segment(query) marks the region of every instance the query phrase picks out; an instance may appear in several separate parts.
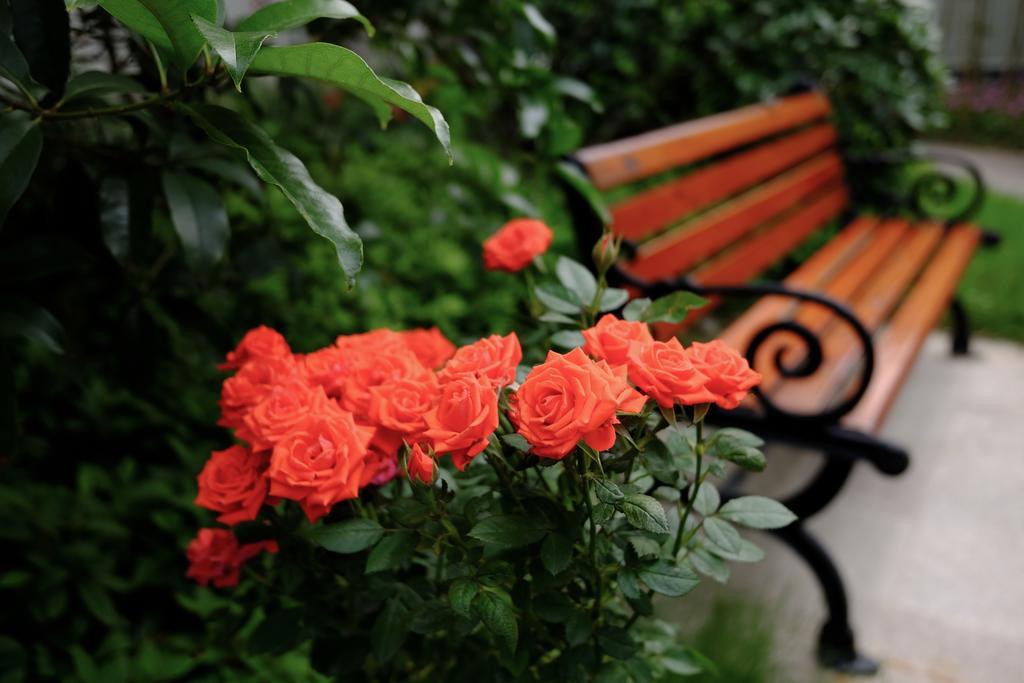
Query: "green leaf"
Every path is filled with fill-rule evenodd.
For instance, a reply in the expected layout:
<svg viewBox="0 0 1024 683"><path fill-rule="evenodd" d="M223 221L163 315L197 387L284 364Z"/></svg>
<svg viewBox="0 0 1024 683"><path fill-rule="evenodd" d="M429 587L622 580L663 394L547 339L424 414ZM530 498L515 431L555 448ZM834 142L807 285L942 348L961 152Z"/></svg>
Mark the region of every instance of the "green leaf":
<svg viewBox="0 0 1024 683"><path fill-rule="evenodd" d="M65 336L63 327L49 311L24 299L2 299L0 303L0 338L20 337L42 346L53 353L63 353L62 341Z"/></svg>
<svg viewBox="0 0 1024 683"><path fill-rule="evenodd" d="M605 653L617 659L623 660L631 657L637 652L637 646L630 635L629 632L622 628L610 626L604 626L596 632L598 644Z"/></svg>
<svg viewBox="0 0 1024 683"><path fill-rule="evenodd" d="M374 622L371 632L371 640L374 657L381 662L387 662L399 651L408 634L408 629L411 622L409 609L397 597L389 600Z"/></svg>
<svg viewBox="0 0 1024 683"><path fill-rule="evenodd" d="M781 503L763 496L745 496L727 501L722 507L718 514L724 519L747 527L759 529L774 529L784 527L796 521L798 517Z"/></svg>
<svg viewBox="0 0 1024 683"><path fill-rule="evenodd" d="M426 522L430 515L431 510L429 506L418 500L411 498L400 498L390 503L389 510L392 519L399 525L407 527L415 527L420 526Z"/></svg>
<svg viewBox="0 0 1024 683"><path fill-rule="evenodd" d="M214 105L198 105L185 108L186 113L217 142L242 151L258 176L264 181L278 187L316 233L328 239L334 244L350 287L362 264L362 242L346 223L341 204L338 199L324 190L314 182L306 168L296 156L276 145L265 132L233 111Z"/></svg>
<svg viewBox="0 0 1024 683"><path fill-rule="evenodd" d="M281 654L296 647L308 638L307 634L302 625L303 614L305 610L301 607L291 607L267 615L265 619L257 626L248 639L248 649L251 654Z"/></svg>
<svg viewBox="0 0 1024 683"><path fill-rule="evenodd" d="M554 28L551 24L543 15L538 8L531 4L523 3L522 8L525 17L531 26L546 38L549 43L554 43L556 37L556 33Z"/></svg>
<svg viewBox="0 0 1024 683"><path fill-rule="evenodd" d="M621 307L629 301L629 293L626 289L608 288L603 292L600 300L599 309L602 313L615 310Z"/></svg>
<svg viewBox="0 0 1024 683"><path fill-rule="evenodd" d="M764 558L764 552L757 546L746 539L741 538L739 548L736 552L731 552L718 547L712 547L708 548L709 552L719 557L733 561L746 562L758 562Z"/></svg>
<svg viewBox="0 0 1024 683"><path fill-rule="evenodd" d="M171 39L155 16L138 0L99 0L100 6L126 26L139 34L147 40L169 52L173 50Z"/></svg>
<svg viewBox="0 0 1024 683"><path fill-rule="evenodd" d="M605 201L601 194L578 165L569 161L563 161L558 163L555 169L559 178L582 197L602 225L609 225L612 221L611 214Z"/></svg>
<svg viewBox="0 0 1024 683"><path fill-rule="evenodd" d="M521 434L508 434L500 437L501 441L522 453L528 453L532 447L527 440Z"/></svg>
<svg viewBox="0 0 1024 683"><path fill-rule="evenodd" d="M568 567L572 558L572 543L565 535L558 533L551 533L545 538L540 550L541 561L550 574L557 575Z"/></svg>
<svg viewBox="0 0 1024 683"><path fill-rule="evenodd" d="M70 49L70 27L68 13L60 0L9 0L14 41L24 58L32 78L58 96L63 93L69 73L71 56Z"/></svg>
<svg viewBox="0 0 1024 683"><path fill-rule="evenodd" d="M730 570L728 565L720 558L713 554L705 548L698 548L689 555L689 559L693 566L697 571L710 577L722 584L726 583L730 575Z"/></svg>
<svg viewBox="0 0 1024 683"><path fill-rule="evenodd" d="M652 302L650 298L637 298L628 303L623 310L622 315L623 319L630 321L637 321L642 320L645 313L650 306Z"/></svg>
<svg viewBox="0 0 1024 683"><path fill-rule="evenodd" d="M469 531L468 535L486 544L509 548L524 546L538 541L546 535L549 530L547 526L538 523L538 520L519 514L499 514L484 519L479 522Z"/></svg>
<svg viewBox="0 0 1024 683"><path fill-rule="evenodd" d="M593 520L595 524L603 524L611 520L615 513L615 506L602 502L594 506L593 511Z"/></svg>
<svg viewBox="0 0 1024 683"><path fill-rule="evenodd" d="M577 330L562 330L555 333L551 336L551 341L552 345L565 349L570 349L581 347L585 344L585 340L581 332Z"/></svg>
<svg viewBox="0 0 1024 683"><path fill-rule="evenodd" d="M241 93L241 82L253 59L262 47L265 40L274 35L274 32L248 31L231 32L199 16L193 16L192 20L197 29L216 54L221 58L233 81L237 90Z"/></svg>
<svg viewBox="0 0 1024 683"><path fill-rule="evenodd" d="M691 292L685 291L678 291L653 301L643 313L641 320L650 323L660 322L677 323L682 321L687 315L689 310L702 307L708 304L707 300Z"/></svg>
<svg viewBox="0 0 1024 683"><path fill-rule="evenodd" d="M730 553L734 553L739 551L741 538L738 531L729 523L721 519L715 517L711 517L704 520L703 524L703 528L709 542L718 548Z"/></svg>
<svg viewBox="0 0 1024 683"><path fill-rule="evenodd" d="M535 287L534 292L540 302L553 311L565 314L577 314L582 310L583 304L575 292L558 283L548 282Z"/></svg>
<svg viewBox="0 0 1024 683"><path fill-rule="evenodd" d="M479 590L480 586L477 582L470 579L462 578L453 581L448 591L449 603L453 611L462 616L468 618L471 616L471 611L472 603Z"/></svg>
<svg viewBox="0 0 1024 683"><path fill-rule="evenodd" d="M323 43L316 43L284 47L269 47L260 51L251 65L251 71L284 76L300 76L328 82L350 91L364 99L377 99L404 110L419 120L432 130L451 161L452 157L448 124L438 110L423 103L418 93L409 84L379 77L358 54L340 46Z"/></svg>
<svg viewBox="0 0 1024 683"><path fill-rule="evenodd" d="M640 569L638 576L652 591L671 597L679 597L692 591L699 583L700 579L694 572L686 568L677 566L664 561L658 561Z"/></svg>
<svg viewBox="0 0 1024 683"><path fill-rule="evenodd" d="M39 126L25 112L13 112L0 115L0 227L2 227L11 208L24 192L32 177L39 159L42 147L43 137Z"/></svg>
<svg viewBox="0 0 1024 683"><path fill-rule="evenodd" d="M182 163L190 168L199 170L240 186L257 198L263 198L263 187L254 175L250 167L238 160L215 157L202 157L193 159L186 159Z"/></svg>
<svg viewBox="0 0 1024 683"><path fill-rule="evenodd" d="M621 509L629 523L634 527L657 533L669 533L669 527L663 507L657 500L649 496L641 494L633 494L626 497L621 504Z"/></svg>
<svg viewBox="0 0 1024 683"><path fill-rule="evenodd" d="M169 38L176 62L179 68L186 69L194 63L206 41L191 19L195 16L214 23L218 16L218 0L138 0L155 18Z"/></svg>
<svg viewBox="0 0 1024 683"><path fill-rule="evenodd" d="M417 543L417 536L413 531L403 530L386 536L377 543L367 558L365 572L367 574L396 569L404 565L414 553Z"/></svg>
<svg viewBox="0 0 1024 683"><path fill-rule="evenodd" d="M761 448L765 443L763 439L748 431L737 428L729 427L717 429L712 436L708 439L709 445L716 443L720 439L728 439L743 446L754 448Z"/></svg>
<svg viewBox="0 0 1024 683"><path fill-rule="evenodd" d="M677 489L665 486L658 486L653 492L654 497L667 502L676 502L680 500L681 496L679 490Z"/></svg>
<svg viewBox="0 0 1024 683"><path fill-rule="evenodd" d="M307 538L314 543L332 552L345 554L359 552L377 543L383 535L384 531L380 524L369 518L356 518L335 524L323 525L314 528L307 534Z"/></svg>
<svg viewBox="0 0 1024 683"><path fill-rule="evenodd" d="M593 480L595 493L598 499L605 503L614 504L624 499L625 495L617 484L611 480L598 478Z"/></svg>
<svg viewBox="0 0 1024 683"><path fill-rule="evenodd" d="M74 76L68 81L62 101L66 105L84 97L92 96L109 93L124 93L128 92L137 93L146 92L145 88L139 81L126 76L98 71L89 71Z"/></svg>
<svg viewBox="0 0 1024 683"><path fill-rule="evenodd" d="M616 582L620 590L624 596L630 599L637 599L641 597L641 588L638 581L638 574L631 568L625 568L619 572L616 578Z"/></svg>
<svg viewBox="0 0 1024 683"><path fill-rule="evenodd" d="M661 554L661 545L655 540L646 536L634 535L630 535L627 539L639 558L658 558Z"/></svg>
<svg viewBox="0 0 1024 683"><path fill-rule="evenodd" d="M694 502L694 509L700 514L704 516L709 516L715 513L721 503L720 495L716 487L710 481L704 481L699 488ZM691 484L690 491L692 492L695 486Z"/></svg>
<svg viewBox="0 0 1024 683"><path fill-rule="evenodd" d="M597 289L597 282L591 271L577 261L560 255L556 264L555 272L558 279L564 287L573 292L584 305L589 305L595 297Z"/></svg>
<svg viewBox="0 0 1024 683"><path fill-rule="evenodd" d="M593 619L591 614L577 610L572 613L565 622L566 640L571 647L582 644L589 639L593 628Z"/></svg>
<svg viewBox="0 0 1024 683"><path fill-rule="evenodd" d="M86 581L78 585L79 595L89 611L102 623L108 626L114 625L122 621L122 620L108 594L102 587L93 581Z"/></svg>
<svg viewBox="0 0 1024 683"><path fill-rule="evenodd" d="M696 444L696 430L693 426L685 427L678 425L670 425L658 431L656 434L657 439L665 446L670 454L674 457L687 457L695 454Z"/></svg>
<svg viewBox="0 0 1024 683"><path fill-rule="evenodd" d="M230 232L227 214L222 201L215 188L205 181L194 176L165 169L161 175L162 183L174 227L183 245L186 259L193 268L200 271L207 270L222 258Z"/></svg>
<svg viewBox="0 0 1024 683"><path fill-rule="evenodd" d="M518 640L518 627L514 611L509 601L493 591L487 590L479 593L473 602L473 608L487 628L495 637L507 652L515 652Z"/></svg>
<svg viewBox="0 0 1024 683"><path fill-rule="evenodd" d="M29 68L24 56L18 48L9 34L4 31L0 30L0 75L9 79L23 88L28 89L30 84Z"/></svg>
<svg viewBox="0 0 1024 683"><path fill-rule="evenodd" d="M360 22L371 37L376 33L373 25L351 4L342 0L287 0L282 2L273 3L261 8L241 22L237 27L237 31L264 31L279 32L302 26L318 18L341 19L354 19Z"/></svg>
<svg viewBox="0 0 1024 683"><path fill-rule="evenodd" d="M764 454L755 446L747 445L752 441L744 436L738 436L732 433L724 433L718 432L708 441L707 453L711 455L733 463L746 470L757 472L763 471L766 466L766 460Z"/></svg>
<svg viewBox="0 0 1024 683"><path fill-rule="evenodd" d="M539 319L542 322L560 323L561 324L577 325L578 321L561 313L549 311L540 316Z"/></svg>

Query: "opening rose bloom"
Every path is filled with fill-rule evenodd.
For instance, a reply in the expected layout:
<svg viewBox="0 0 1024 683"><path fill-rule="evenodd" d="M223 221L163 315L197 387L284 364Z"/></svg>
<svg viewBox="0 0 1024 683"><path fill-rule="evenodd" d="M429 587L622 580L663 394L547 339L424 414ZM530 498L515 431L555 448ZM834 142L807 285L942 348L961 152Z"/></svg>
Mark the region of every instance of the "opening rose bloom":
<svg viewBox="0 0 1024 683"><path fill-rule="evenodd" d="M540 220L520 218L508 222L491 237L484 242L483 255L485 266L488 270L500 270L510 272L517 272L527 267L535 257L545 253L552 242L553 234L550 228Z"/></svg>
<svg viewBox="0 0 1024 683"><path fill-rule="evenodd" d="M696 370L708 377L704 388L714 395L714 402L723 409L730 410L736 408L752 388L760 384L761 375L750 368L747 360L731 347L721 340L716 339L708 343L693 342L687 350L687 356Z"/></svg>
<svg viewBox="0 0 1024 683"><path fill-rule="evenodd" d="M442 384L440 401L426 416L427 429L423 437L430 441L437 454L451 453L454 464L461 472L472 459L487 447L490 435L496 430L499 421L497 393L487 383L470 375L461 375Z"/></svg>
<svg viewBox="0 0 1024 683"><path fill-rule="evenodd" d="M310 414L324 411L332 402L320 386L312 388L304 380L296 379L272 387L269 394L243 417L243 423L236 431L236 436L248 442L256 451L269 450L291 430L300 423Z"/></svg>
<svg viewBox="0 0 1024 683"><path fill-rule="evenodd" d="M505 336L493 335L458 349L442 370L439 376L443 382L464 374L472 375L488 383L492 388L497 389L510 384L515 380L516 369L522 358L522 350L516 333L512 332Z"/></svg>
<svg viewBox="0 0 1024 683"><path fill-rule="evenodd" d="M374 428L357 425L351 414L336 407L309 416L276 444L273 450L267 475L270 481L270 495L299 502L311 523L327 514L336 502L357 497L366 463L367 447L375 432Z"/></svg>
<svg viewBox="0 0 1024 683"><path fill-rule="evenodd" d="M436 468L435 460L427 453L422 448L419 444L415 444L411 449L408 461L407 468L410 479L415 480L427 485L432 484L435 478Z"/></svg>
<svg viewBox="0 0 1024 683"><path fill-rule="evenodd" d="M641 411L646 399L627 384L624 369L614 370L604 361L595 362L578 348L564 355L551 351L543 364L534 367L514 396L512 415L518 431L531 445L533 453L542 457L561 459L571 452L581 440L597 451L611 449L616 437L614 427L618 412L635 413Z"/></svg>
<svg viewBox="0 0 1024 683"><path fill-rule="evenodd" d="M221 416L218 425L236 429L244 426L244 419L251 409L269 396L275 386L285 383L297 375L297 366L295 360L290 356L286 358L267 358L251 359L243 365L237 373L223 382L220 402Z"/></svg>
<svg viewBox="0 0 1024 683"><path fill-rule="evenodd" d="M284 337L278 332L266 326L259 326L246 333L236 348L227 354L225 362L217 367L221 370L237 370L250 360L255 359L280 358L289 358L292 354L291 350Z"/></svg>
<svg viewBox="0 0 1024 683"><path fill-rule="evenodd" d="M630 357L628 376L641 392L652 398L663 408L671 408L676 403L683 405L690 405L713 402L717 396L706 388L708 377L696 369L680 342L675 337L666 342L657 341L637 348Z"/></svg>
<svg viewBox="0 0 1024 683"><path fill-rule="evenodd" d="M196 505L221 513L217 521L228 525L254 520L267 497L268 483L264 475L268 459L238 445L234 445L225 450L214 451L198 476L198 494L195 500Z"/></svg>
<svg viewBox="0 0 1024 683"><path fill-rule="evenodd" d="M199 531L197 537L189 543L186 554L190 564L186 575L205 587L211 583L218 587L231 587L238 585L241 566L247 561L264 551L275 553L279 550L275 541L267 541L240 545L233 533L225 529L206 528Z"/></svg>
<svg viewBox="0 0 1024 683"><path fill-rule="evenodd" d="M441 367L456 351L455 345L445 337L437 327L421 328L403 331L399 333L407 346L416 356L425 367L433 369Z"/></svg>
<svg viewBox="0 0 1024 683"><path fill-rule="evenodd" d="M613 365L627 365L630 353L633 349L654 342L648 325L642 322L622 320L610 314L605 314L596 325L582 332L585 342L583 349L592 356L605 360Z"/></svg>

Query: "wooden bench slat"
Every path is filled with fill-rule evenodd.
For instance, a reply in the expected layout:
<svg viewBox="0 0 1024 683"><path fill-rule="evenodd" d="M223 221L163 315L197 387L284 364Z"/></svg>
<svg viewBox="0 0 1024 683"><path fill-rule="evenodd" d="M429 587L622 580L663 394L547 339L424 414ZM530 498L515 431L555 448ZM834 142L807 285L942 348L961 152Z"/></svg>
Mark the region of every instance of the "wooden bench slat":
<svg viewBox="0 0 1024 683"><path fill-rule="evenodd" d="M721 200L767 179L834 145L837 133L831 124L821 124L778 140L764 144L635 195L612 206L611 210L613 230L629 239L638 240L663 228L686 215L702 210Z"/></svg>
<svg viewBox="0 0 1024 683"><path fill-rule="evenodd" d="M950 302L962 275L980 241L981 233L975 226L959 225L946 235L938 252L879 338L876 348L876 368L870 387L855 409L844 420L845 425L874 433L881 427L899 389L907 378L925 338L938 322Z"/></svg>
<svg viewBox="0 0 1024 683"><path fill-rule="evenodd" d="M827 116L830 110L827 98L820 93L810 92L785 98L768 104L759 104L667 127L621 140L584 148L575 157L583 164L596 188L607 189L648 177L677 166L694 162L753 141Z"/></svg>
<svg viewBox="0 0 1024 683"><path fill-rule="evenodd" d="M746 233L769 222L772 218L823 187L835 183L842 176L841 160L833 153L816 158L736 199L698 218L691 224L639 246L635 259L625 267L632 273L644 279L656 279L675 275L688 270L742 238Z"/></svg>

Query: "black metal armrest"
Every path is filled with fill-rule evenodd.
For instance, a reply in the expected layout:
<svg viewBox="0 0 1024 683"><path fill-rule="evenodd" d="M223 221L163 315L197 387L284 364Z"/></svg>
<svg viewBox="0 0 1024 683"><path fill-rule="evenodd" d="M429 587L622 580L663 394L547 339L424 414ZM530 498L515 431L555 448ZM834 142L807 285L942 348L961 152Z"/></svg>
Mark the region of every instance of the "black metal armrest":
<svg viewBox="0 0 1024 683"><path fill-rule="evenodd" d="M976 214L985 199L986 189L983 178L978 168L968 160L954 154L917 149L905 151L886 152L871 154L843 153L844 161L851 171L851 179L855 181L862 176L874 178L886 167L899 167L914 163L931 163L931 168L916 175L903 193L895 189L888 189L883 191L887 201L895 208L908 211L917 218L939 220L949 226L967 220ZM966 201L958 201L958 184L966 184L968 193ZM948 171L952 168L959 169L962 175L959 179Z"/></svg>
<svg viewBox="0 0 1024 683"><path fill-rule="evenodd" d="M851 309L844 304L820 293L790 287L780 283L756 283L736 285L701 285L687 278L666 279L650 282L636 277L617 267L615 273L622 283L638 288L650 296L659 297L680 290L690 291L702 296L744 296L748 297L783 296L826 308L852 329L863 352L864 361L856 384L853 389L840 403L813 413L796 413L776 404L769 395L757 388L753 390L767 413L782 420L823 425L836 423L854 408L867 390L875 366L875 352L871 334ZM817 333L798 321L791 319L768 323L753 336L743 352L751 366L757 370L757 352L768 339L780 332L794 334L804 347L801 361L788 365L783 358L783 350L778 351L773 358L774 369L784 378L801 378L811 376L821 368L825 359L824 350Z"/></svg>

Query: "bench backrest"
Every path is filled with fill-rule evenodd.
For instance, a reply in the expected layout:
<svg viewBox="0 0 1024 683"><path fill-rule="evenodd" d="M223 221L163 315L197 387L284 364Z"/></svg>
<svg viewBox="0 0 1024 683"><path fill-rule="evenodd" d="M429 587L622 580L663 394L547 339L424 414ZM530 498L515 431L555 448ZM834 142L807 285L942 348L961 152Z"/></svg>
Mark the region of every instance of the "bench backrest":
<svg viewBox="0 0 1024 683"><path fill-rule="evenodd" d="M621 265L633 275L647 281L687 274L701 284L733 284L753 279L842 212L848 200L834 127L828 120L830 105L822 93L808 92L663 128L636 136L579 150L574 158L599 190L612 190L682 168L683 173L611 205L612 229L637 245L633 259Z"/></svg>

